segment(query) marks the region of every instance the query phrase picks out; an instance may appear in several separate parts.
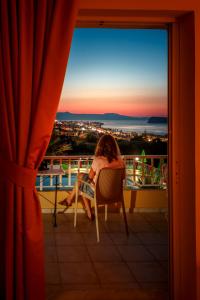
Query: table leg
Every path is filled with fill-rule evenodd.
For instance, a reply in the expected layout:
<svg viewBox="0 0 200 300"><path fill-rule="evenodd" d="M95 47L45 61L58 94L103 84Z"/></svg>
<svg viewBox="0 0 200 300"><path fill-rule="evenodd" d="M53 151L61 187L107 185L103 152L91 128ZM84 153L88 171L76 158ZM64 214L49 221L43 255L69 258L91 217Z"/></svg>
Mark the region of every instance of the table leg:
<svg viewBox="0 0 200 300"><path fill-rule="evenodd" d="M55 196L54 211L54 215L53 213L54 221L54 227L57 227L57 191L58 179L56 175L55 177L55 181L56 179L55 186Z"/></svg>

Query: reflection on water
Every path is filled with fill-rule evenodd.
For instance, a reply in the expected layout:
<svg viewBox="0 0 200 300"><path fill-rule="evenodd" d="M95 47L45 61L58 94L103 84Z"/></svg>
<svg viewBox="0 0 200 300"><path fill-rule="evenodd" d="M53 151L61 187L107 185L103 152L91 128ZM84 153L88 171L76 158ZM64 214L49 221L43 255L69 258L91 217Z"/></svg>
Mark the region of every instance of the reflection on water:
<svg viewBox="0 0 200 300"><path fill-rule="evenodd" d="M161 123L155 124L151 124L147 123L148 119L149 118L142 118L138 120L132 119L134 120L116 120L112 121L98 120L98 121L103 123L102 127L105 128L109 128L117 130L121 130L125 132L133 132L142 133L146 132L147 133L151 133L159 135L163 135L167 134L168 129L168 125L166 124Z"/></svg>

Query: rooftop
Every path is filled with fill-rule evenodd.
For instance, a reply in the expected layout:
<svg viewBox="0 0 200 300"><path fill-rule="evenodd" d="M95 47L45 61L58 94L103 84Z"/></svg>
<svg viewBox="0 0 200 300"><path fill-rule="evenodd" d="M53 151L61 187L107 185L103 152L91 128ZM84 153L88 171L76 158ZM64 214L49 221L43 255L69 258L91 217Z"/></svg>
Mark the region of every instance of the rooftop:
<svg viewBox="0 0 200 300"><path fill-rule="evenodd" d="M54 299L92 300L97 299L128 299L163 300L168 298L168 223L163 213L127 213L130 234L129 238L126 237L123 219L121 214L113 213L108 214L108 220L105 224L103 213L99 215L100 227L100 243L96 242L95 222L89 222L83 213L78 213L78 221L76 230L73 226L73 214L68 213L64 214L58 214L58 225L55 229L52 224L52 215L48 214L43 214L45 237L46 283L46 288L47 300Z"/></svg>

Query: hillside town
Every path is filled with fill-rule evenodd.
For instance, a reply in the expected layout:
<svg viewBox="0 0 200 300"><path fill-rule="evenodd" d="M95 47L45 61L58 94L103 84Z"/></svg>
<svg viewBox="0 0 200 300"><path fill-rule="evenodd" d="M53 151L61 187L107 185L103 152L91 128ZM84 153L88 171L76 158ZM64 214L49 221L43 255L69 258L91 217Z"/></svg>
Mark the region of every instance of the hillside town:
<svg viewBox="0 0 200 300"><path fill-rule="evenodd" d="M144 132L140 134L136 132L128 132L117 129L105 128L102 127L103 123L95 121L61 121L55 120L54 127L48 149L47 150L47 155L64 155L71 154L69 155L80 154L93 154L96 144L98 140L102 134L112 134L116 139L120 147L121 153L126 154L141 154L141 151L145 151L146 154L167 154L167 149L168 135L157 135Z"/></svg>

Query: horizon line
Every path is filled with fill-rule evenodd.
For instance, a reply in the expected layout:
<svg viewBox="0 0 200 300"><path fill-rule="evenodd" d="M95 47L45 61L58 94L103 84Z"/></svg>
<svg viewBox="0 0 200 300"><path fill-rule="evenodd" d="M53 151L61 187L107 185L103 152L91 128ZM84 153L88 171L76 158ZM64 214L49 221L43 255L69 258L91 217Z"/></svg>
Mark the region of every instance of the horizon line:
<svg viewBox="0 0 200 300"><path fill-rule="evenodd" d="M168 115L166 114L158 114L154 115L156 114L146 115L127 115L113 112L109 112L99 113L98 112L92 113L83 113L81 112L77 113L66 111L58 111L55 113L67 113L76 115L80 114L85 115L92 115L96 114L99 115L112 114L124 116L131 117L168 117Z"/></svg>

